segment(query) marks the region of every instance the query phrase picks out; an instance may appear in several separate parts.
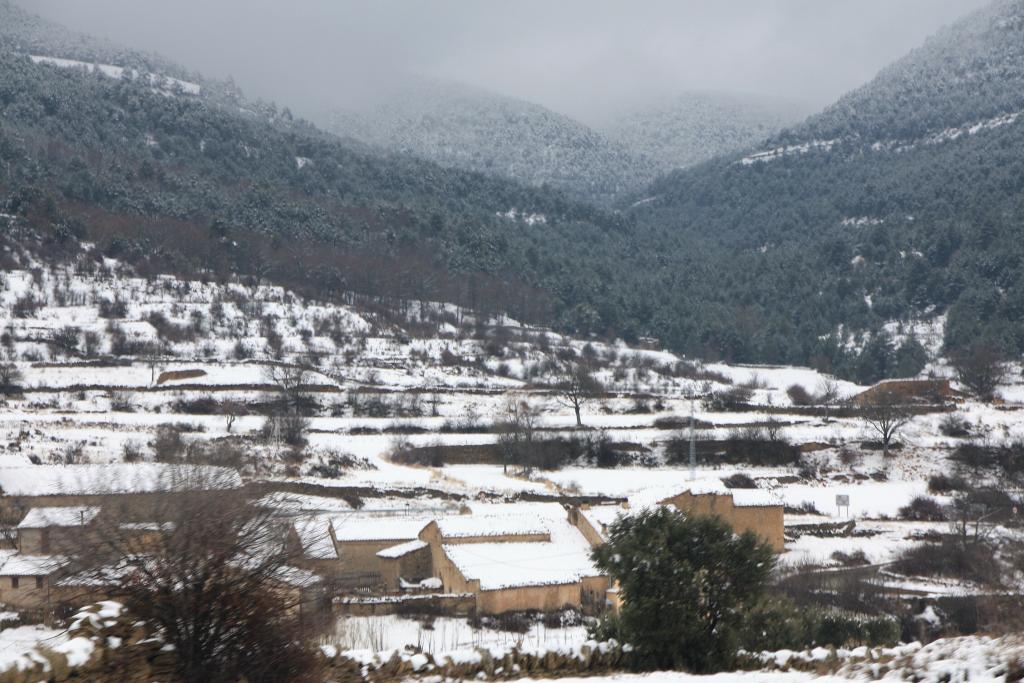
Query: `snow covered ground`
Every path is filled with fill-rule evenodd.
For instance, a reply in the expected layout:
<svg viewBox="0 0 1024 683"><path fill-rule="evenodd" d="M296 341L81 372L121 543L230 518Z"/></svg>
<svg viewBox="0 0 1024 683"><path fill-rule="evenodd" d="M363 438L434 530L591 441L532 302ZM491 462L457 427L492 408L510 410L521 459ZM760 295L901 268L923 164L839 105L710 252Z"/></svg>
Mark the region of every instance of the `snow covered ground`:
<svg viewBox="0 0 1024 683"><path fill-rule="evenodd" d="M547 627L541 622L535 623L526 633L474 628L464 619L439 617L428 623L393 615L383 616L349 617L339 620L334 633L326 640L341 650L359 650L382 651L409 648L416 648L437 655L456 652L477 647L549 649L567 646L577 646L586 640L585 626Z"/></svg>
<svg viewBox="0 0 1024 683"><path fill-rule="evenodd" d="M901 507L928 491L928 477L953 471L949 455L963 440L940 433L941 412L914 417L896 436L902 446L890 459L862 445L878 437L862 419L825 417L794 409L788 391L794 384L813 394L830 378L810 368L703 364L660 350L631 348L622 342L582 341L507 320L480 320L470 311L437 302L417 302L390 312L355 300L345 304L308 301L278 287L133 277L112 260L88 267L53 269L31 264L0 276L0 352L18 366L23 393L6 396L0 411L0 468L42 462L120 462L128 452L153 460L160 427L177 424L186 449L219 442L234 443L245 455L245 476L322 486L324 495L290 495L288 511L353 516L350 506L330 489L360 488L365 512L382 515L436 515L478 498L491 501L542 495L604 496L641 506L691 487L691 470L667 456L671 442L685 443L693 393L704 399L740 386L750 391L749 405L740 410L716 409L714 400L693 400L698 439L721 442L749 428L776 423L783 438L804 449L799 464L772 467L711 463L698 466L692 477L707 482L747 474L759 490L790 507L787 524L792 530L780 563L785 567L839 568L837 557L858 555L871 565L887 565L927 535L948 532L947 523L898 521ZM392 451L417 447L490 446L499 438L494 428L510 399L530 403L539 437L603 437L643 457L633 464L605 469L577 461L557 470L526 472L484 462L429 467L401 465L391 460ZM395 617L347 618L336 634L346 649L382 649L422 645L443 649L524 642L536 646L583 642L583 627L536 628L523 635L469 628L463 619L435 620L432 626ZM261 436L268 408L286 392L279 368L301 365L302 392L314 402L299 463L284 449ZM1024 385L1016 368L1013 383L1000 388L1004 406L961 400L955 407L976 436L993 443L1024 437ZM561 357L586 358L606 392L582 405L583 430L577 430L575 415L552 391ZM890 578L891 585L934 595L954 594L952 585ZM815 525L853 522L857 532L836 536L814 530ZM841 397L854 396L866 387L838 381ZM769 674L781 680L806 680L806 674ZM314 469L345 456L344 467ZM837 508L836 495L849 496L849 508Z"/></svg>

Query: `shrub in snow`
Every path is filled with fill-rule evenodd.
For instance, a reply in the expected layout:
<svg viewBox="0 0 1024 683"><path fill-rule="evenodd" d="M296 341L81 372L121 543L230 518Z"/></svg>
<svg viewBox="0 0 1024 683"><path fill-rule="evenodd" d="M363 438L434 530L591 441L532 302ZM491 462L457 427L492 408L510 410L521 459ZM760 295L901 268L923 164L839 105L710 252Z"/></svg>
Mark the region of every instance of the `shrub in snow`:
<svg viewBox="0 0 1024 683"><path fill-rule="evenodd" d="M896 619L886 615L869 616L841 611L797 605L793 602L784 598L770 598L760 603L748 612L741 639L744 650L752 652L760 651L799 650L815 647L847 647L892 645L899 641L901 633L901 623Z"/></svg>
<svg viewBox="0 0 1024 683"><path fill-rule="evenodd" d="M0 393L6 394L17 393L20 389L20 385L23 380L23 375L19 368L13 363L0 363Z"/></svg>
<svg viewBox="0 0 1024 683"><path fill-rule="evenodd" d="M935 494L945 494L956 491L963 491L969 488L969 484L961 477L954 475L947 475L943 473L939 473L930 477L928 481L928 492Z"/></svg>
<svg viewBox="0 0 1024 683"><path fill-rule="evenodd" d="M741 409L746 407L751 399L753 392L750 388L742 386L735 386L714 393L704 401L706 409L712 411L724 411Z"/></svg>
<svg viewBox="0 0 1024 683"><path fill-rule="evenodd" d="M904 506L899 509L899 515L900 519L912 521L944 521L947 517L945 509L936 499L926 496L916 496L908 505Z"/></svg>
<svg viewBox="0 0 1024 683"><path fill-rule="evenodd" d="M181 460L185 451L185 444L182 438L180 429L174 425L162 425L157 428L155 437L151 443L155 461L165 463L174 463Z"/></svg>
<svg viewBox="0 0 1024 683"><path fill-rule="evenodd" d="M814 397L802 385L794 384L787 388L787 394L794 406L808 406L814 404Z"/></svg>
<svg viewBox="0 0 1024 683"><path fill-rule="evenodd" d="M942 434L948 437L957 438L963 438L971 436L971 425L963 416L955 413L952 413L945 416L939 423L939 429Z"/></svg>
<svg viewBox="0 0 1024 683"><path fill-rule="evenodd" d="M892 566L892 570L907 576L940 577L974 582L985 585L999 585L1002 579L1000 568L995 555L995 548L983 539L965 539L946 537L941 542L918 545L907 550Z"/></svg>
<svg viewBox="0 0 1024 683"><path fill-rule="evenodd" d="M723 478L722 481L725 486L729 488L746 489L754 489L758 488L756 482L748 475L744 473L736 473L728 477Z"/></svg>
<svg viewBox="0 0 1024 683"><path fill-rule="evenodd" d="M800 449L777 434L773 436L771 429L750 428L731 433L725 443L725 451L720 460L727 463L745 463L761 466L796 465L800 459Z"/></svg>

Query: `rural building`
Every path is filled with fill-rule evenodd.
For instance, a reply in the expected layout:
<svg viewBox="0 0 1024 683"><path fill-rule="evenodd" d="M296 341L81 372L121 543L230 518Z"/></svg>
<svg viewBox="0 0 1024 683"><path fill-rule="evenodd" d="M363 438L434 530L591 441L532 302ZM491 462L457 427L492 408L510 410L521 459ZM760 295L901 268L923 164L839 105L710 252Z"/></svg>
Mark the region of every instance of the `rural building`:
<svg viewBox="0 0 1024 683"><path fill-rule="evenodd" d="M433 565L430 547L427 542L420 540L413 540L390 547L378 552L377 556L380 561L382 580L387 587L395 589L414 584L420 584L425 580L433 577Z"/></svg>
<svg viewBox="0 0 1024 683"><path fill-rule="evenodd" d="M694 483L684 491L659 501L663 505L671 505L685 514L712 515L722 518L738 533L752 531L776 552L784 551L784 510L782 504L765 491L757 489L728 489L717 479Z"/></svg>
<svg viewBox="0 0 1024 683"><path fill-rule="evenodd" d="M8 552L0 558L0 602L16 610L33 610L46 608L50 604L51 592L54 588L54 581L65 561L63 557L47 555L23 555L19 553Z"/></svg>
<svg viewBox="0 0 1024 683"><path fill-rule="evenodd" d="M422 530L421 539L430 543L435 573L446 593L470 593L476 596L476 606L479 613L496 613L525 610L548 611L571 607L593 612L604 609L609 580L596 569L590 558L591 544L569 521L566 511L560 504L538 504L481 505L475 508L484 514L437 520Z"/></svg>
<svg viewBox="0 0 1024 683"><path fill-rule="evenodd" d="M242 482L237 470L219 467L166 465L154 463L135 464L69 465L37 465L0 467L0 523L17 525L32 508L77 507L102 507L108 512L141 522L159 500L186 482L191 488L206 487L211 491L242 487Z"/></svg>
<svg viewBox="0 0 1024 683"><path fill-rule="evenodd" d="M337 566L334 576L355 586L382 586L388 583L385 573L392 574L395 570L391 558L377 556L381 552L399 545L419 540L420 531L431 522L431 518L405 515L394 516L349 514L333 516L330 520L330 528L337 555Z"/></svg>
<svg viewBox="0 0 1024 683"><path fill-rule="evenodd" d="M880 398L893 399L906 404L933 405L942 404L955 397L949 379L889 379L880 382L853 397L850 402L858 406L869 405Z"/></svg>
<svg viewBox="0 0 1024 683"><path fill-rule="evenodd" d="M28 555L42 555L70 550L73 543L80 543L82 534L87 533L100 512L100 508L95 506L71 506L67 507L48 507L32 508L16 527L18 548L20 553Z"/></svg>
<svg viewBox="0 0 1024 683"><path fill-rule="evenodd" d="M323 577L333 577L342 572L332 532L330 518L322 516L310 516L294 520L289 531L290 550L295 556L294 563L297 567L314 572Z"/></svg>

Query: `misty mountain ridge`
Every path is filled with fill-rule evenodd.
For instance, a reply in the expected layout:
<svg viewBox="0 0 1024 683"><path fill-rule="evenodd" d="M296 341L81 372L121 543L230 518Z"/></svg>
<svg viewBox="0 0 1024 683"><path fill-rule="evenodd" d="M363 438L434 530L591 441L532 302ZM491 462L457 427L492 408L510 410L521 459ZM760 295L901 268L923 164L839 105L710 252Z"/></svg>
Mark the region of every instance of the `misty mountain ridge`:
<svg viewBox="0 0 1024 683"><path fill-rule="evenodd" d="M153 73L191 82L202 80L199 75L159 55L133 50L109 41L70 30L63 26L25 11L8 0L0 0L0 45L20 53L81 61L91 64L107 64L148 73Z"/></svg>
<svg viewBox="0 0 1024 683"><path fill-rule="evenodd" d="M0 11L12 11L15 21L0 24L28 26L33 38L30 55L12 28L0 46L0 212L27 219L23 224L58 255L69 236L97 243L98 253L115 254L146 271L269 276L323 297L344 289L389 296L425 296L483 307L514 306L525 319L556 316L570 303L582 264L565 267L572 245L620 232L622 220L545 188L532 188L495 176L447 168L405 154L370 152L365 145L331 135L271 104L256 103L229 91L222 97L210 81L197 76L199 95L182 96L155 86L150 78L117 78L116 54L74 52L59 31L36 31L37 24L20 21L20 11L3 4ZM143 57L124 53L122 63L150 67ZM550 296L561 289L566 298Z"/></svg>
<svg viewBox="0 0 1024 683"><path fill-rule="evenodd" d="M331 131L381 148L411 154L445 165L507 177L534 186L549 185L582 199L607 204L619 195L642 188L657 174L652 162L574 119L532 103L462 84L422 78L409 78L388 97L364 110L335 111L326 123Z"/></svg>
<svg viewBox="0 0 1024 683"><path fill-rule="evenodd" d="M687 93L632 112L596 129L537 104L466 85L420 77L407 77L372 104L348 110L336 110L324 119L331 131L383 149L412 154L445 165L505 176L530 185L550 185L578 198L606 205L625 195L638 192L661 173L699 163L719 155L757 145L802 116L799 107L791 103L732 93Z"/></svg>
<svg viewBox="0 0 1024 683"><path fill-rule="evenodd" d="M661 173L694 165L725 154L747 149L764 142L784 128L801 120L807 114L803 107L796 103L766 97L724 92L689 92L661 100L618 117L602 129L609 138L653 161Z"/></svg>

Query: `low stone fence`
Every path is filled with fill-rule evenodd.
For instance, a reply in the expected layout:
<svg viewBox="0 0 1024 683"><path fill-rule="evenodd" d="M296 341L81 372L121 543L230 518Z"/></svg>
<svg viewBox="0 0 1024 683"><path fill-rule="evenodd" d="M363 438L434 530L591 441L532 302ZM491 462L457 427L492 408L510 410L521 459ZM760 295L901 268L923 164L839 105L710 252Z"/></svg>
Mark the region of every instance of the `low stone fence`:
<svg viewBox="0 0 1024 683"><path fill-rule="evenodd" d="M485 648L479 648L435 657L428 653L413 653L394 651L389 654L360 658L352 653L336 653L329 647L323 648L329 670L329 680L341 683L391 683L418 677L442 677L447 680L508 680L526 677L558 677L590 675L628 669L632 666L632 647L612 641L601 643L590 641L576 648L557 650L520 650L516 648L496 651Z"/></svg>
<svg viewBox="0 0 1024 683"><path fill-rule="evenodd" d="M330 645L320 647L320 664L324 681L335 683L398 683L407 679L443 677L452 680L508 680L526 677L539 678L590 675L629 669L633 662L632 648L613 641L602 643L591 641L575 647L546 650L474 648L436 656L408 651L391 651L386 653L340 652ZM149 683L153 681L176 682L176 658L174 652L151 634L144 624L133 620L117 602L101 602L78 613L73 619L65 641L50 647L41 644L19 656L8 659L0 673L0 683L61 683L69 681L97 683Z"/></svg>
<svg viewBox="0 0 1024 683"><path fill-rule="evenodd" d="M333 600L334 613L340 616L369 616L420 613L439 615L464 616L469 614L476 608L476 597L471 593L433 594L402 594L375 596L338 597Z"/></svg>

